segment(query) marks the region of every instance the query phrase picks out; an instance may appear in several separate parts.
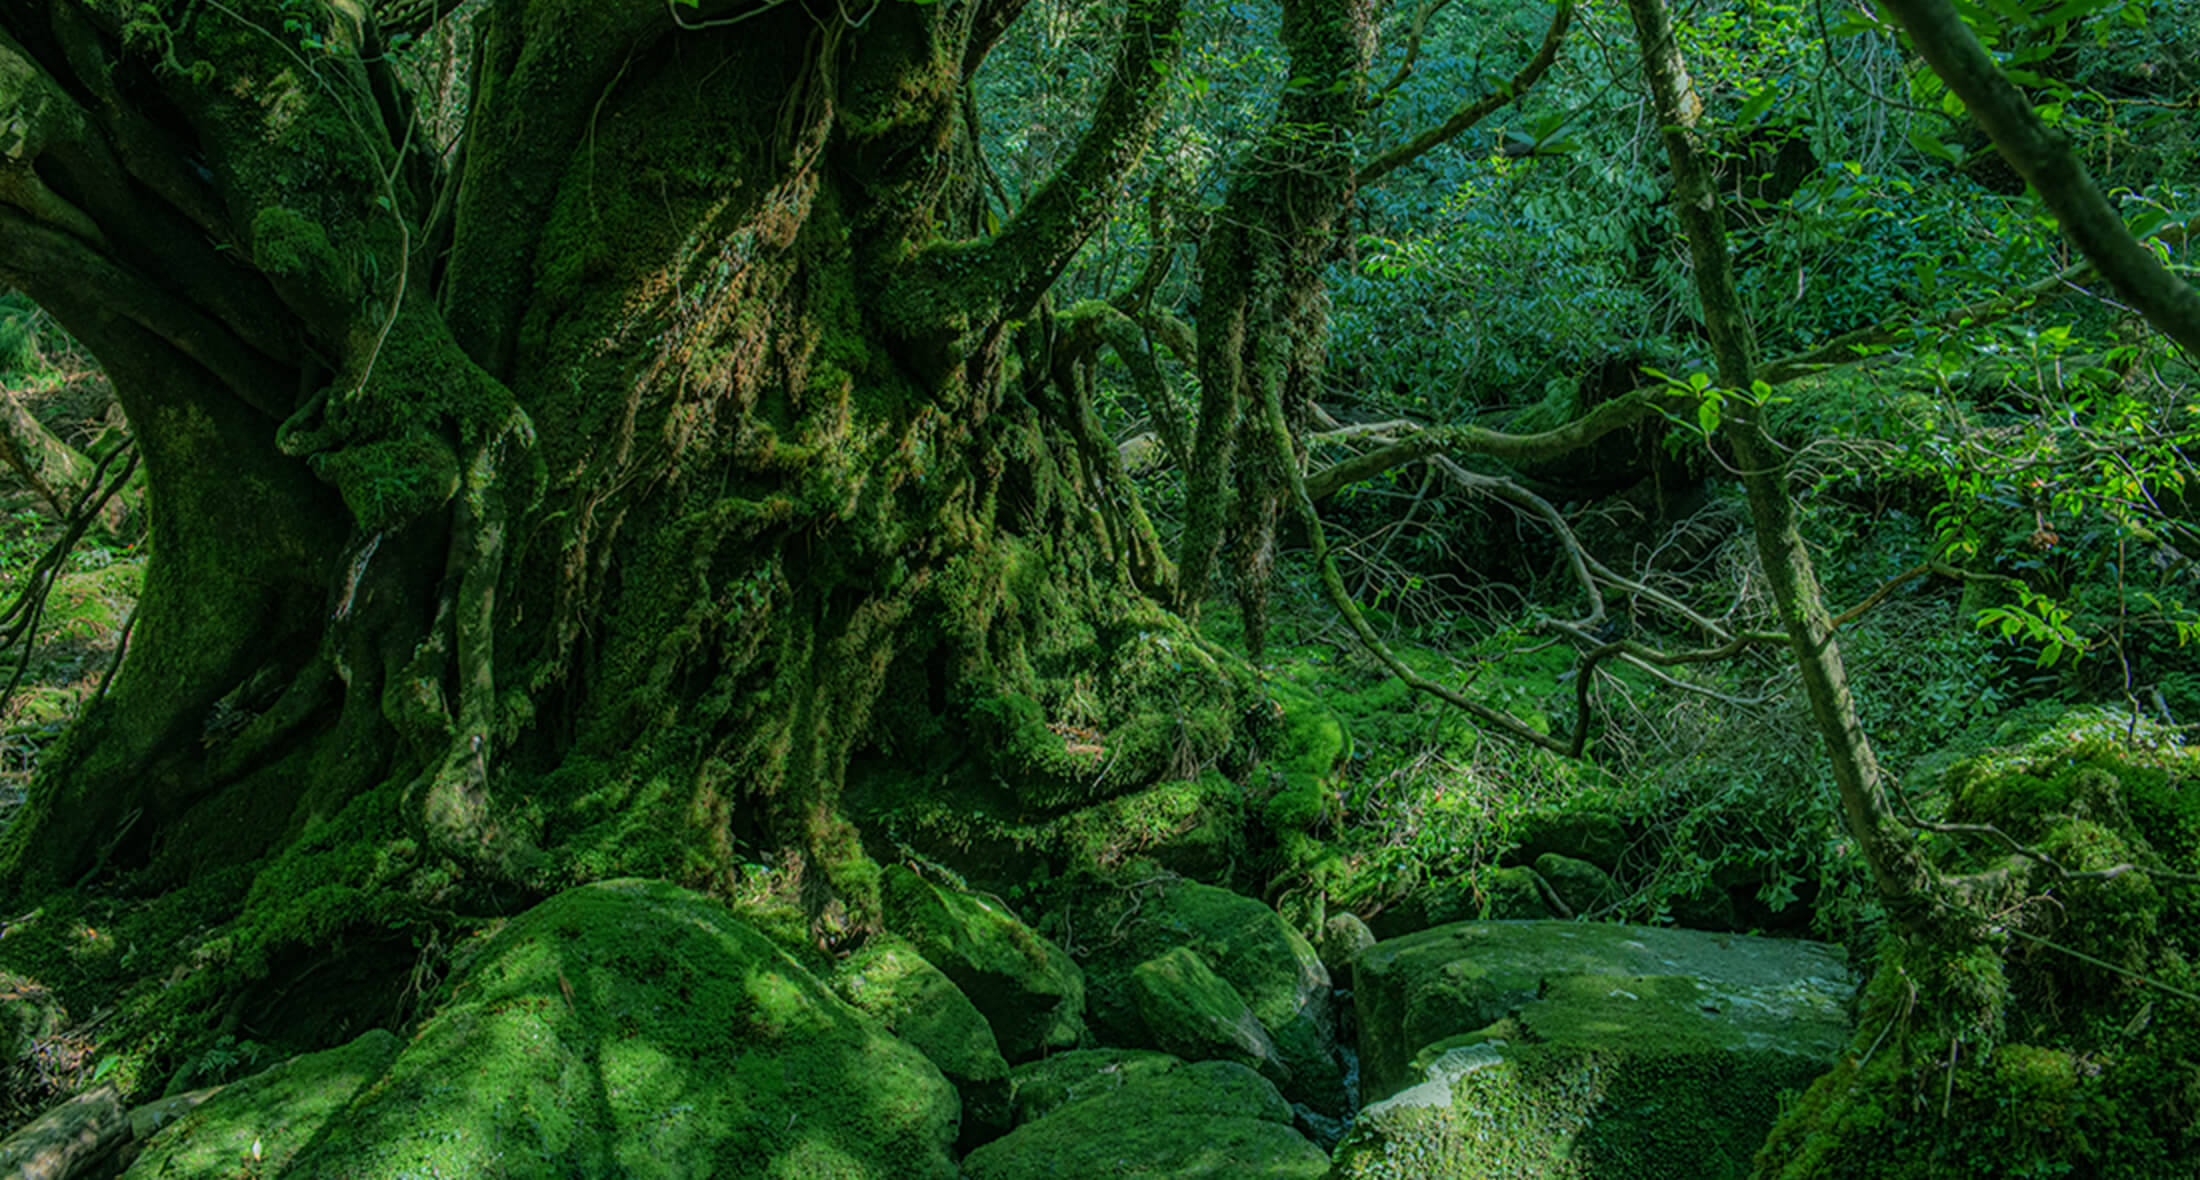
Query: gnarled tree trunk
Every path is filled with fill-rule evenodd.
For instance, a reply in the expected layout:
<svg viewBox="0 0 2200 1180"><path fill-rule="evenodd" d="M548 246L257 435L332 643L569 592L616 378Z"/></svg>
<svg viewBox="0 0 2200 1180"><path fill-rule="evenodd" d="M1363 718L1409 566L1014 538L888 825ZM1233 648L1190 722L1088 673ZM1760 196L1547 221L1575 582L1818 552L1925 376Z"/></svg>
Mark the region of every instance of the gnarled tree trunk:
<svg viewBox="0 0 2200 1180"><path fill-rule="evenodd" d="M1111 504L1109 466L1075 443L1090 424L1017 367L1007 338L1100 219L1154 123L1180 0L1130 0L1107 94L1069 165L990 237L981 236L960 95L1022 0L882 3L858 26L831 5L502 0L479 15L464 139L448 160L430 150L372 16L345 0L130 5L27 0L0 11L0 106L21 132L0 154L0 274L49 309L106 364L144 450L152 514L151 564L129 660L50 762L0 853L0 877L36 895L103 864L152 882L248 880L241 964L487 887L510 899L623 872L719 883L742 861L785 858L825 927L877 924L876 871L838 804L847 761L861 748L1006 787L1015 803L1061 805L1138 786L1228 740L1240 685L1136 586L1150 546ZM429 20L444 6L395 4L391 20Z"/></svg>

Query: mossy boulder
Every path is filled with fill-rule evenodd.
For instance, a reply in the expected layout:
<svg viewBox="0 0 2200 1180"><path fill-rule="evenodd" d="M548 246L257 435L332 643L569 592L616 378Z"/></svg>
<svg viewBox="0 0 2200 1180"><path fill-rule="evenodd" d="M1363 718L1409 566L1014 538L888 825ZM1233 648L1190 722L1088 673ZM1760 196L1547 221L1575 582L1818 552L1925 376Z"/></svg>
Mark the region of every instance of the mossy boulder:
<svg viewBox="0 0 2200 1180"><path fill-rule="evenodd" d="M1545 901L1542 885L1533 869L1524 865L1499 867L1487 866L1420 885L1385 908L1369 922L1377 939L1397 938L1438 925L1475 920L1533 920L1559 917Z"/></svg>
<svg viewBox="0 0 2200 1180"><path fill-rule="evenodd" d="M1535 860L1534 871L1575 916L1586 916L1618 899L1618 890L1610 874L1592 862L1556 853L1544 853Z"/></svg>
<svg viewBox="0 0 2200 1180"><path fill-rule="evenodd" d="M1342 719L1303 688L1278 679L1267 686L1274 710L1265 745L1265 768L1274 785L1261 813L1270 829L1277 832L1307 832L1342 816L1334 788L1338 768L1350 754L1351 740Z"/></svg>
<svg viewBox="0 0 2200 1180"><path fill-rule="evenodd" d="M1621 816L1605 811L1584 809L1529 813L1518 818L1512 827L1516 846L1503 860L1508 865L1529 865L1548 852L1589 862L1607 870L1616 870L1634 838Z"/></svg>
<svg viewBox="0 0 2200 1180"><path fill-rule="evenodd" d="M962 1099L962 1143L969 1147L1005 1132L1010 1126L1009 1068L989 1023L966 995L904 939L888 936L875 939L842 963L830 980L835 992L921 1052L955 1086Z"/></svg>
<svg viewBox="0 0 2200 1180"><path fill-rule="evenodd" d="M1357 915L1350 912L1340 912L1326 916L1315 942L1317 954L1333 978L1348 978L1351 965L1361 951L1375 944L1376 938L1365 922Z"/></svg>
<svg viewBox="0 0 2200 1180"><path fill-rule="evenodd" d="M1011 1072L1013 1123L1018 1126L1037 1120L1070 1103L1112 1092L1136 1079L1171 1072L1183 1063L1178 1057L1156 1051L1115 1048L1071 1050L1015 1067Z"/></svg>
<svg viewBox="0 0 2200 1180"><path fill-rule="evenodd" d="M1246 1065L1278 1084L1289 1082L1290 1070L1280 1062L1276 1046L1236 989L1211 971L1189 948L1180 947L1138 965L1130 974L1134 1002L1154 1042L1162 1051L1187 1060L1224 1060Z"/></svg>
<svg viewBox="0 0 2200 1180"><path fill-rule="evenodd" d="M1815 943L1610 924L1542 921L1455 923L1380 943L1362 953L1356 965L1354 995L1363 1070L1370 1095L1388 1095L1407 1085L1414 1057L1426 1047L1534 1010L1541 1040L1557 1037L1565 1016L1547 997L1580 994L1568 980L1584 978L1609 982L1610 1004L1599 1003L1598 1013L1617 1022L1608 1041L1641 1032L1646 1047L1684 1037L1709 1047L1737 1050L1760 1048L1826 1061L1848 1034L1845 1007L1856 986L1840 949Z"/></svg>
<svg viewBox="0 0 2200 1180"><path fill-rule="evenodd" d="M1950 1176L2075 1176L2111 1180L2200 1179L2200 1001L2192 932L2200 927L2200 891L2143 870L2200 875L2200 748L2111 710L2071 710L2031 736L2005 721L2002 734L2022 741L1951 764L1938 783L1951 823L1991 825L2006 838L2051 856L2073 876L2010 854L2000 840L1939 838L1926 846L1946 873L1999 873L2007 882L1991 926L1890 933L1879 950L1847 1054L1780 1119L1758 1159L1766 1180L1930 1180Z"/></svg>
<svg viewBox="0 0 2200 1180"><path fill-rule="evenodd" d="M1559 922L1459 923L1376 945L1359 957L1355 993L1369 1093L1387 1096L1363 1110L1338 1153L1339 1177L1516 1180L1547 1177L1744 1178L1786 1091L1799 1090L1830 1066L1849 1032L1846 1007L1855 985L1838 949L1813 944L1650 928Z"/></svg>
<svg viewBox="0 0 2200 1180"><path fill-rule="evenodd" d="M971 1180L1053 1180L1060 1177L1140 1177L1230 1180L1322 1180L1330 1170L1327 1156L1293 1128L1291 1108L1274 1086L1250 1069L1227 1061L1151 1067L1117 1086L1062 1104L1046 1115L971 1153L964 1161L964 1176Z"/></svg>
<svg viewBox="0 0 2200 1180"><path fill-rule="evenodd" d="M154 1136L125 1175L129 1180L250 1175L279 1176L361 1089L382 1075L399 1053L404 1043L391 1032L377 1029L339 1047L295 1058L229 1085Z"/></svg>
<svg viewBox="0 0 2200 1180"><path fill-rule="evenodd" d="M1212 769L1197 778L1171 780L1057 817L1043 825L1065 871L1113 870L1137 858L1163 870L1201 879L1221 878L1242 858L1246 813L1245 790Z"/></svg>
<svg viewBox="0 0 2200 1180"><path fill-rule="evenodd" d="M494 935L455 983L448 999L382 1075L357 1096L282 1174L295 1177L549 1174L640 1177L955 1177L949 1149L956 1136L958 1102L953 1088L923 1055L838 998L814 976L708 898L657 881L619 880L572 889L538 905Z"/></svg>
<svg viewBox="0 0 2200 1180"><path fill-rule="evenodd" d="M1290 1074L1285 1095L1327 1113L1340 1113L1345 1100L1343 1066L1337 1057L1329 975L1312 946L1269 906L1227 890L1177 879L1156 878L1113 895L1079 920L1079 929L1111 930L1120 941L1093 968L1093 1018L1107 1040L1142 1046L1150 1042L1130 981L1130 967L1183 946L1235 989L1267 1031Z"/></svg>
<svg viewBox="0 0 2200 1180"><path fill-rule="evenodd" d="M994 898L942 889L898 864L885 871L883 889L888 926L907 937L924 958L945 974L989 1018L1001 1052L1011 1062L1026 1060L1049 1051L1075 1047L1084 1035L1085 982L1081 969L1058 947L1044 939Z"/></svg>

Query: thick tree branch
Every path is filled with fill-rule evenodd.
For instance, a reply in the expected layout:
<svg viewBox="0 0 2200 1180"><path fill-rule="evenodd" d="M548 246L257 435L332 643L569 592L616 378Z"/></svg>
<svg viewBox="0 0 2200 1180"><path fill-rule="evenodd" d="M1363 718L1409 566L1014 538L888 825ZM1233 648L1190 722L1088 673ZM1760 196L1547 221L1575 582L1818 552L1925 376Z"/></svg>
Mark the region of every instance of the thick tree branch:
<svg viewBox="0 0 2200 1180"><path fill-rule="evenodd" d="M1694 402L1671 394L1662 388L1638 390L1600 405L1587 414L1552 430L1530 434L1513 434L1476 426L1432 426L1381 448L1341 461L1306 478L1307 493L1318 501L1344 487L1438 453L1477 454L1510 461L1550 460L1580 449L1605 436L1654 417L1691 410Z"/></svg>
<svg viewBox="0 0 2200 1180"><path fill-rule="evenodd" d="M2168 270L2129 230L2109 204L2067 141L2038 118L2028 100L2002 73L1948 0L1884 0L1886 6L1905 27L1921 55L1965 105L2011 166L2038 192L2074 243L2148 321L2196 358L2200 358L2200 293Z"/></svg>
<svg viewBox="0 0 2200 1180"><path fill-rule="evenodd" d="M1122 181L1143 153L1161 113L1165 86L1176 57L1182 0L1134 0L1113 57L1110 80L1085 135L1067 161L991 240L941 243L926 250L902 270L891 301L904 321L900 329L915 340L942 335L951 342L1021 315L1033 307L1112 209Z"/></svg>
<svg viewBox="0 0 2200 1180"><path fill-rule="evenodd" d="M1479 454L1510 461L1547 461L1585 447L1614 432L1658 416L1686 414L1694 404L1661 385L1641 387L1602 405L1583 417L1543 433L1519 435L1476 427L1423 427L1307 476L1308 490L1319 501L1349 486L1436 454ZM2027 309L2072 290L2072 284L2092 270L2091 263L2079 263L2003 296L1970 304L1918 321L1872 325L1844 334L1817 347L1769 361L1756 370L1757 378L1775 386L1808 374L1855 361L1858 349L1895 342L1907 335L1935 327L1974 327Z"/></svg>
<svg viewBox="0 0 2200 1180"><path fill-rule="evenodd" d="M978 6L965 45L961 71L966 83L973 78L991 51L1028 6L1030 0L973 0Z"/></svg>
<svg viewBox="0 0 2200 1180"><path fill-rule="evenodd" d="M1104 343L1120 357L1171 459L1181 466L1189 462L1190 426L1185 409L1177 402L1137 323L1104 301L1087 300L1062 313L1061 326L1074 348L1087 351L1092 343Z"/></svg>
<svg viewBox="0 0 2200 1180"><path fill-rule="evenodd" d="M1538 52L1514 77L1494 90L1462 106L1445 121L1360 167L1355 184L1366 186L1472 128L1484 118L1516 100L1541 79L1554 62L1573 18L1573 0L1561 0Z"/></svg>

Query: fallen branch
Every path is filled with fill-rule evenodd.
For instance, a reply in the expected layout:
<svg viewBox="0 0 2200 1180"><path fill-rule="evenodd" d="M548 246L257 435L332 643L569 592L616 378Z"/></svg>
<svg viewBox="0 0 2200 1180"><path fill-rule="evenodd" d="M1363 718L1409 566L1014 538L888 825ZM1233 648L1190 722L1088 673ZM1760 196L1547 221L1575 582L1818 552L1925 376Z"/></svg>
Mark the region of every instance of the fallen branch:
<svg viewBox="0 0 2200 1180"><path fill-rule="evenodd" d="M79 1094L46 1112L0 1144L0 1180L65 1180L85 1174L94 1165L106 1159L131 1137L131 1123L116 1086L105 1084Z"/></svg>

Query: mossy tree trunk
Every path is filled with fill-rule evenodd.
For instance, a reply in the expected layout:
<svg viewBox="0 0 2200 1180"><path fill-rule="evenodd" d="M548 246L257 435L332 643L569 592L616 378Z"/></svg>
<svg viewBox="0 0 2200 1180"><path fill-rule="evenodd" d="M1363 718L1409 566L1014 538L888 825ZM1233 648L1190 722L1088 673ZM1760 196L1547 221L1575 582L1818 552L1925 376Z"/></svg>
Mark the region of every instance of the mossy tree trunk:
<svg viewBox="0 0 2200 1180"><path fill-rule="evenodd" d="M449 906L470 887L522 899L576 881L633 872L711 886L749 860L790 867L821 924L864 930L878 922L876 873L838 802L847 764L858 750L1090 795L1126 789L1216 752L1228 725L1184 731L1183 716L1231 719L1241 681L1208 659L1131 575L1148 542L1125 531L1081 411L1017 372L1010 335L1106 211L1155 123L1180 0L1128 0L1106 96L1066 167L990 237L982 235L960 97L1021 0L882 3L857 27L829 5L502 0L478 17L466 133L448 159L430 149L372 15L345 0L121 4L26 0L0 9L0 106L21 134L0 149L0 274L50 309L106 365L145 452L153 557L128 662L49 763L0 853L0 878L35 896L105 867L157 888L250 866L253 940L310 945L408 904ZM1166 695L1178 722L1139 714L1136 702ZM385 17L425 21L442 7L395 4Z"/></svg>
<svg viewBox="0 0 2200 1180"><path fill-rule="evenodd" d="M1750 507L1759 559L1790 643L1815 724L1823 740L1848 827L1889 909L1905 926L1918 927L1934 919L1936 875L1888 802L1881 771L1852 697L1834 628L1798 524L1797 504L1788 486L1789 465L1763 426L1760 399L1770 389L1757 379L1751 328L1737 296L1719 198L1696 140L1695 125L1703 103L1694 92L1664 0L1629 0L1654 111L1674 177L1676 214L1689 247L1702 314L1721 387L1727 390L1724 424Z"/></svg>
<svg viewBox="0 0 2200 1180"><path fill-rule="evenodd" d="M1190 611L1205 597L1226 530L1234 539L1235 590L1246 622L1248 643L1257 658L1263 644L1277 530L1288 482L1279 450L1268 438L1264 403L1278 399L1292 419L1292 439L1303 438L1326 349L1328 308L1324 274L1335 244L1335 230L1355 191L1355 147L1373 44L1371 6L1359 0L1285 0L1279 33L1293 76L1268 127L1237 168L1223 206L1199 248L1201 311L1197 328L1200 398L1186 477L1187 521L1180 552L1180 602ZM1301 444L1285 447L1297 462Z"/></svg>

